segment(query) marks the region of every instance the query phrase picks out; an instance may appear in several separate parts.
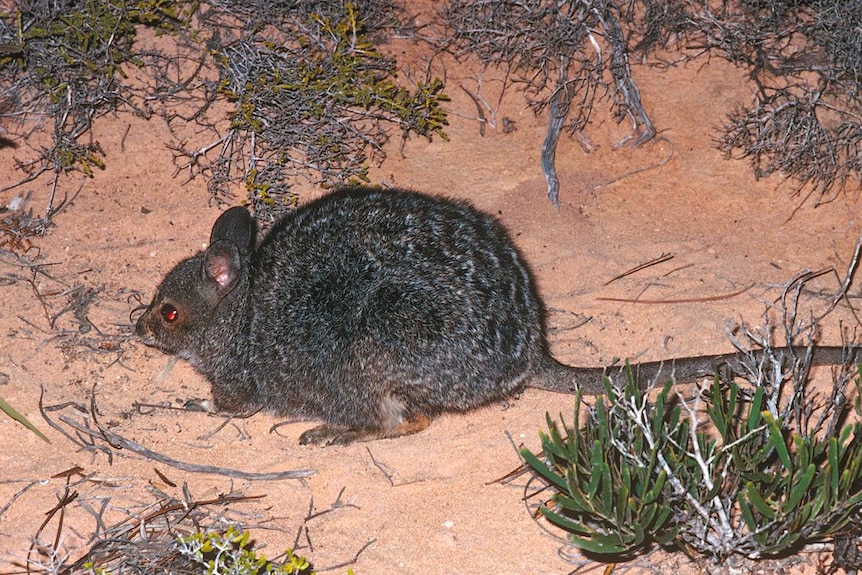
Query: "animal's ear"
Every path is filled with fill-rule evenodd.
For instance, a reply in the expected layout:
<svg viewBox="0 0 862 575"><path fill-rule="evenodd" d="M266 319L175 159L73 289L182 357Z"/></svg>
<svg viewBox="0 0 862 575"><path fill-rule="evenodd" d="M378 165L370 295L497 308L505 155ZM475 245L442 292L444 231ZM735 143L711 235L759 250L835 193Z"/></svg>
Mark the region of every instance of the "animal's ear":
<svg viewBox="0 0 862 575"><path fill-rule="evenodd" d="M246 255L254 249L257 235L257 224L245 207L237 206L227 210L217 219L213 226L210 239L210 245L212 246L222 241L228 242L236 246L241 255Z"/></svg>
<svg viewBox="0 0 862 575"><path fill-rule="evenodd" d="M220 298L233 289L241 273L242 262L238 247L228 240L220 240L210 245L205 253L202 268L202 274L205 281L214 288Z"/></svg>

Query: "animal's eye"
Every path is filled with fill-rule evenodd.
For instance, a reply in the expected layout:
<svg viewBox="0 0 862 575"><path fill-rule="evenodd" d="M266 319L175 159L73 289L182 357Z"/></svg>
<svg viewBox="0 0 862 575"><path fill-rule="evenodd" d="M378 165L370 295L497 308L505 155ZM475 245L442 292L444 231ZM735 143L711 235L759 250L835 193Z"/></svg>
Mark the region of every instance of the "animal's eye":
<svg viewBox="0 0 862 575"><path fill-rule="evenodd" d="M172 323L178 319L179 313L176 307L170 304L164 304L160 310L161 315L166 322Z"/></svg>

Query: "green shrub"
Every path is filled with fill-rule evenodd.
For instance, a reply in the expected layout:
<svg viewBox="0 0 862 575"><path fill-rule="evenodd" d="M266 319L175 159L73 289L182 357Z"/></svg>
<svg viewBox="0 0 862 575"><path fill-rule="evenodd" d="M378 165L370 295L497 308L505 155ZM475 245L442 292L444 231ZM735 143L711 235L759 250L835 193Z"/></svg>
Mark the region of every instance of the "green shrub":
<svg viewBox="0 0 862 575"><path fill-rule="evenodd" d="M784 387L784 359L770 355L771 361L759 366L760 384L749 389L735 381L721 382L718 378L698 396L688 399L672 394L671 382L660 389L654 402L638 386L631 372L623 390L606 383L606 398L599 398L583 423L576 408L571 426L548 419L549 432L541 434L542 454L522 449L524 460L556 490L551 502L540 510L549 521L570 532L574 546L607 559L631 557L655 545L679 548L687 553L705 555L719 561L733 555L754 559L789 554L810 542L823 541L851 530L862 512L862 424L846 421L852 410L844 392L852 377L840 377L831 396L826 400L808 389L808 373L803 358L790 370L792 385Z"/></svg>
<svg viewBox="0 0 862 575"><path fill-rule="evenodd" d="M208 575L313 575L311 564L303 557L295 555L288 549L284 560L279 563L272 562L263 555L257 553L252 549L249 532L230 525L224 533L212 532L200 532L178 538L177 545L180 554L191 562L205 568Z"/></svg>
<svg viewBox="0 0 862 575"><path fill-rule="evenodd" d="M140 67L145 65L135 45L139 26L149 26L160 32L175 32L186 25L190 16L187 3L170 0L140 0L129 2L118 0L88 1L69 5L41 0L17 2L14 12L0 12L0 38L7 43L0 52L0 94L5 108L15 111L13 115L20 123L33 118L37 122L47 117L52 123L53 145L43 153L41 165L37 162L39 172L49 170L61 173L76 170L92 177L94 168L104 168L104 153L91 136L92 121L99 116L132 105L132 89L125 83L128 65Z"/></svg>
<svg viewBox="0 0 862 575"><path fill-rule="evenodd" d="M297 203L296 195L290 191L290 180L305 179L327 186L342 185L350 181L368 181L369 165L382 160L391 127L406 135L412 132L430 139L434 135L447 139L444 129L448 122L441 104L449 99L443 93L444 82L436 78L418 82L414 91L395 83L396 61L382 54L370 39L363 18L365 13L349 2L333 15L308 14L290 15L287 7L280 16L281 28L257 29L249 24L236 42L224 44L215 55L220 78L213 92L231 103L230 130L221 137L220 155L210 163L208 187L215 198L230 196L230 183L241 176L258 219L271 220Z"/></svg>
<svg viewBox="0 0 862 575"><path fill-rule="evenodd" d="M53 175L53 191L62 175L78 171L90 177L106 164L106 153L93 136L93 122L105 114L130 111L142 117L162 116L177 140L168 144L175 152L177 173L185 172L189 179L202 175L213 198L224 202L243 186L259 220L271 220L298 203L290 184L299 179L332 186L366 178L371 163L382 161L390 132L446 137L443 81L429 76L416 81L412 89L396 82L396 61L379 51L372 40L385 39L387 30L399 25L400 8L388 0L321 3L283 3L215 1L205 4L180 0L87 1L68 6L43 0L26 0L0 15L0 116L8 119L0 130L0 142L28 141L33 133L44 131L53 141L17 164L26 175L10 188L26 183L46 173ZM40 225L5 221L0 229L0 245L14 245L16 234L45 230L62 204L55 206L53 192ZM147 49L137 41L144 28L171 37ZM213 138L213 142L189 144L187 131ZM230 106L227 124L222 109L211 110L220 101Z"/></svg>

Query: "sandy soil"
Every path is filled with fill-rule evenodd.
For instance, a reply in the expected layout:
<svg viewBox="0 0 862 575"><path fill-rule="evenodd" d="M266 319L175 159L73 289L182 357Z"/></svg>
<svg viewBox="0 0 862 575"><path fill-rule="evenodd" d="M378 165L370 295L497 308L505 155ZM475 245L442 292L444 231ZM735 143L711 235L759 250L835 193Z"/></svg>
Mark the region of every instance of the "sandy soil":
<svg viewBox="0 0 862 575"><path fill-rule="evenodd" d="M159 490L182 500L184 485L197 501L231 493L265 497L232 505L271 557L294 545L299 528L306 526L297 548L320 569L346 562L368 543L353 568L357 574L422 573L565 573L578 567L601 569L548 534L529 514L523 501L525 477L506 483L496 481L520 465L511 440L536 448L546 412L571 414L573 397L529 390L515 403L439 419L420 435L327 449L297 445L298 436L313 423L291 424L270 432L277 419L261 414L223 426L223 418L166 409L136 409L136 403L178 405L190 397L207 397L209 385L182 361L165 371L169 358L132 338L130 313L139 301L148 301L161 277L180 259L200 250L219 211L210 204L203 181L175 178L165 125L123 116L98 121L95 137L107 153L107 168L93 178L55 220L56 227L35 242L35 269L0 251L0 395L50 436L49 445L11 419L0 416L0 572L19 572L32 538L64 491L66 479L53 476L76 466L77 504L66 507L60 548L73 559L81 555L100 526L98 512L107 526L159 500ZM634 69L646 106L662 137L637 149L613 147L629 130L598 109L588 135L598 150L587 155L574 140L563 138L557 156L562 185L560 209L550 207L538 161L547 118L532 116L517 93L507 95L498 114L516 121L514 133L490 130L480 137L473 104L457 86L471 83L470 74L449 71L451 141L410 139L401 158L395 141L386 162L372 173L374 181L472 200L477 206L499 215L531 263L549 309L554 355L571 364L599 365L621 356L649 359L731 351L724 331L728 319L760 324L765 309L797 271L833 267L843 276L860 232L856 192L816 208L793 195L794 187L777 177L756 181L745 161L725 161L712 142L725 113L752 96L744 72L716 59L670 70ZM260 473L299 469L317 470L305 480L258 481L185 471L121 450L80 449L46 424L39 412L40 393L46 406L76 403L87 408L94 393L100 422L112 431L173 459ZM637 561L637 570L698 572L699 567L681 555L658 554ZM20 178L12 163L32 152L24 146L0 150L5 184ZM27 185L33 210L42 211L48 189L44 180ZM663 253L674 258L609 284L610 279ZM823 325L823 341L839 344L839 313ZM785 567L790 571L811 570L817 559L805 552ZM836 275L821 275L810 288L836 290ZM631 304L601 298L684 300L679 303ZM42 533L43 542L54 540L58 517ZM309 187L299 190L306 201L322 191ZM82 421L85 416L68 407L60 412ZM80 181L63 180L64 189L73 193ZM333 511L306 521L309 510L327 510ZM19 190L0 195L5 206ZM708 299L750 288L736 297ZM83 297L90 305L71 309Z"/></svg>

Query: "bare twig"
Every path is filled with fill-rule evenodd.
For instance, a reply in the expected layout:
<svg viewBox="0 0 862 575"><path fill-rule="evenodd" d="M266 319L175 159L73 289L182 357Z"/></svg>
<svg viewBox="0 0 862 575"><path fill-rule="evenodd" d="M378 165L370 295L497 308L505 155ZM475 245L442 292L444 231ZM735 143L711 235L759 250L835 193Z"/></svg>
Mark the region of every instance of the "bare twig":
<svg viewBox="0 0 862 575"><path fill-rule="evenodd" d="M718 301L732 298L744 294L757 284L752 284L740 290L726 294L693 298L669 299L658 300L644 299L619 298L607 297L597 297L596 299L600 301L607 301L638 304L668 304L691 303L698 303L712 301Z"/></svg>
<svg viewBox="0 0 862 575"><path fill-rule="evenodd" d="M612 278L603 284L606 286L620 279L628 276L650 267L670 260L675 256L671 253L662 253L658 257L636 266Z"/></svg>

